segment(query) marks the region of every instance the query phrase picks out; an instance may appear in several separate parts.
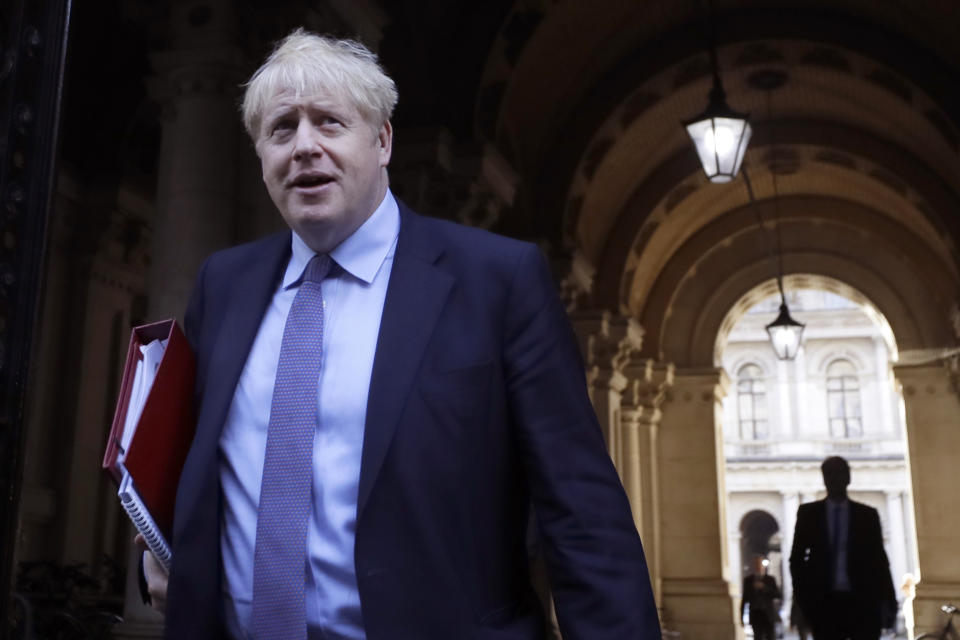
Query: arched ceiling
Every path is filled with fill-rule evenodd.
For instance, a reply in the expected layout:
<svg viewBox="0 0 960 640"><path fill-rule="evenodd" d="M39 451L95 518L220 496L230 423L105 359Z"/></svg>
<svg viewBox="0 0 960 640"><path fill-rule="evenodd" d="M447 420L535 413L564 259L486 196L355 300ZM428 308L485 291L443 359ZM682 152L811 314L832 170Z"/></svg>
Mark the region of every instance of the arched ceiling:
<svg viewBox="0 0 960 640"><path fill-rule="evenodd" d="M790 290L811 290L828 291L847 299L860 307L860 311L877 327L886 344L887 348L891 354L898 355L899 349L888 321L872 302L865 295L848 284L829 277L810 274L797 274L784 277L784 287ZM741 297L730 309L721 326L714 348L714 363L720 367L729 337L740 320L756 305L764 300L775 296L779 299L779 290L775 279L769 279L756 286ZM797 314L796 309L791 309L793 315Z"/></svg>
<svg viewBox="0 0 960 640"><path fill-rule="evenodd" d="M772 234L758 231L757 210L768 224L779 219L785 272L841 282L866 295L888 319L902 348L941 346L955 340L948 323L960 292L960 96L960 14L946 1L872 3L856 0L790 2L717 0L715 21L721 73L731 107L750 112L754 132L745 163L751 173L759 208L751 208L743 180L720 186L706 181L680 122L702 111L711 82L700 4L653 0L642 3L600 0L589 3L516 2L487 61L477 114L477 128L509 158L523 178L526 199L540 229L552 223L552 242L578 254L596 268L592 303L637 316L647 331L644 348L653 356L692 366L712 365L715 340L736 301L773 275L769 257ZM765 81L773 77L782 81L773 91Z"/></svg>
<svg viewBox="0 0 960 640"><path fill-rule="evenodd" d="M784 271L788 273L802 273L833 278L863 293L889 321L898 345L906 350L946 344L950 340L949 328L942 318L948 317L953 296L955 276L939 268L942 261L927 251L925 242L908 228L863 206L836 199L816 197L789 197L779 202ZM658 275L639 320L645 329L644 348L650 356L689 366L712 366L716 336L723 332L728 315L745 293L776 274L776 267L769 257L769 240L752 221L755 212L748 206L736 208L698 230L671 258ZM768 213L773 207L769 201L762 202L762 209Z"/></svg>

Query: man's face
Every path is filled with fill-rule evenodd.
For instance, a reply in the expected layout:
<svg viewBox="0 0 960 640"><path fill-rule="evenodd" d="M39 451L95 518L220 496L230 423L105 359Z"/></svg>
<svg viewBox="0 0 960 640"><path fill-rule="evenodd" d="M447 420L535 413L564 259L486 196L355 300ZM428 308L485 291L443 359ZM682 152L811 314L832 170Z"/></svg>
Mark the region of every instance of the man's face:
<svg viewBox="0 0 960 640"><path fill-rule="evenodd" d="M389 121L377 130L350 101L331 95L304 97L282 92L268 102L264 110L256 146L261 161L263 179L270 195L285 221L315 251L327 253L360 227L379 204L387 189L386 167L391 155L392 131Z"/></svg>

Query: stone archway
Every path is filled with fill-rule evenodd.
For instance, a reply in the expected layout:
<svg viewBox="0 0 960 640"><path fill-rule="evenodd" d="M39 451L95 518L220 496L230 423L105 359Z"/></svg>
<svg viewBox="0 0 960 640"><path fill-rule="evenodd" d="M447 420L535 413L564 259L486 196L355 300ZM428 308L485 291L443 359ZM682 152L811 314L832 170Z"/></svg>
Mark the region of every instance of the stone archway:
<svg viewBox="0 0 960 640"><path fill-rule="evenodd" d="M766 556L771 550L771 541L773 537L779 530L779 526L772 515L762 510L751 510L741 520L739 526L742 538L741 543L743 558L748 558L752 555Z"/></svg>
<svg viewBox="0 0 960 640"><path fill-rule="evenodd" d="M739 524L740 537L740 575L731 576L731 580L739 581L754 571L752 559L757 557L769 560L769 556L773 553L777 554L776 562L770 562L768 570L776 579L778 584L782 584L782 574L780 570L780 555L782 551L780 541L780 527L773 515L761 509L755 509L744 515Z"/></svg>
<svg viewBox="0 0 960 640"><path fill-rule="evenodd" d="M683 274L675 280L665 315L658 325L653 316L646 316L644 324L660 342L659 357L678 364L671 393L662 409L660 475L663 486L681 485L698 497L687 496L687 504L696 505L703 526L712 521L724 532L723 513L713 516L714 496L723 505L726 479L722 468L696 477L697 483L684 484L683 470L697 464L703 470L723 459L724 443L718 427L721 401L730 386L725 371L715 366L717 345L744 310L748 291L774 293L774 282L765 279L763 256L753 255L736 239L731 243L706 243L706 251L683 247L674 258L689 257L694 264L668 266L659 276L668 279L673 272ZM955 562L948 540L956 523L951 516L960 506L956 496L949 490L955 452L960 450L960 435L955 427L960 408L955 377L940 363L895 366L895 377L902 388L913 495L922 496L916 503L916 522L920 577L914 608L918 632L937 624L939 604L960 594L960 564ZM909 354L928 345L944 345L949 336L945 311L910 298L925 286L909 278L898 280L908 270L923 267L900 259L896 275L869 263L874 258L883 259L882 228L876 228L874 240L860 246L851 239L843 241L849 256L838 250L823 251L831 242L811 243L801 252L791 253L785 264L815 266L820 272L787 276L788 287L824 285L871 303L877 317L887 317L891 338ZM892 502L887 494L887 505L899 522L909 522L911 505L909 490ZM729 249L746 263L732 269L722 269L708 254ZM726 556L736 550L720 548L704 559L701 570L717 560L727 565ZM670 560L664 560L664 585L672 584ZM665 558L679 552L668 538L662 552ZM664 500L662 520L668 523L672 506ZM909 252L910 237L901 234L900 248ZM702 300L700 304L677 304L677 300ZM674 595L665 587L665 604ZM873 258L858 253L871 248ZM740 577L729 574L730 587ZM930 273L930 277L944 277L944 273ZM708 265L699 269L698 260Z"/></svg>

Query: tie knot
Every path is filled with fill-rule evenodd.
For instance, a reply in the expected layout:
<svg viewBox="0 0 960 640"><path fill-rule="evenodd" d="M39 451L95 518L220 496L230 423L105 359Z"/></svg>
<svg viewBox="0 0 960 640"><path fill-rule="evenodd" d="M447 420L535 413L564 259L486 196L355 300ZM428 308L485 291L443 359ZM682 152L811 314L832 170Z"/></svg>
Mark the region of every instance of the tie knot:
<svg viewBox="0 0 960 640"><path fill-rule="evenodd" d="M315 282L320 283L329 273L332 263L332 259L326 254L319 254L311 258L304 272L303 281Z"/></svg>

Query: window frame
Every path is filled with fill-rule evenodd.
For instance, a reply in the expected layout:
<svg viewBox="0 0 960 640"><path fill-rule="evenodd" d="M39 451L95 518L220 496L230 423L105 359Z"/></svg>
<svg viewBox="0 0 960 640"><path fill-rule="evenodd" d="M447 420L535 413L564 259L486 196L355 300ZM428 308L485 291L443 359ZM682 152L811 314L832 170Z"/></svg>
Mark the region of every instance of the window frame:
<svg viewBox="0 0 960 640"><path fill-rule="evenodd" d="M864 436L860 376L854 362L848 358L838 357L830 361L826 368L825 383L828 433L832 439L851 439ZM836 372L837 367L845 365L848 370ZM833 410L839 405L840 412ZM837 373L831 374L831 368Z"/></svg>
<svg viewBox="0 0 960 640"><path fill-rule="evenodd" d="M766 382L765 372L761 366L754 362L747 362L738 368L737 375L737 421L740 440L758 441L769 440L770 436ZM750 416L745 418L743 414L743 398L749 398ZM758 418L758 407L762 410L763 418ZM748 371L757 375L747 376L744 372Z"/></svg>

